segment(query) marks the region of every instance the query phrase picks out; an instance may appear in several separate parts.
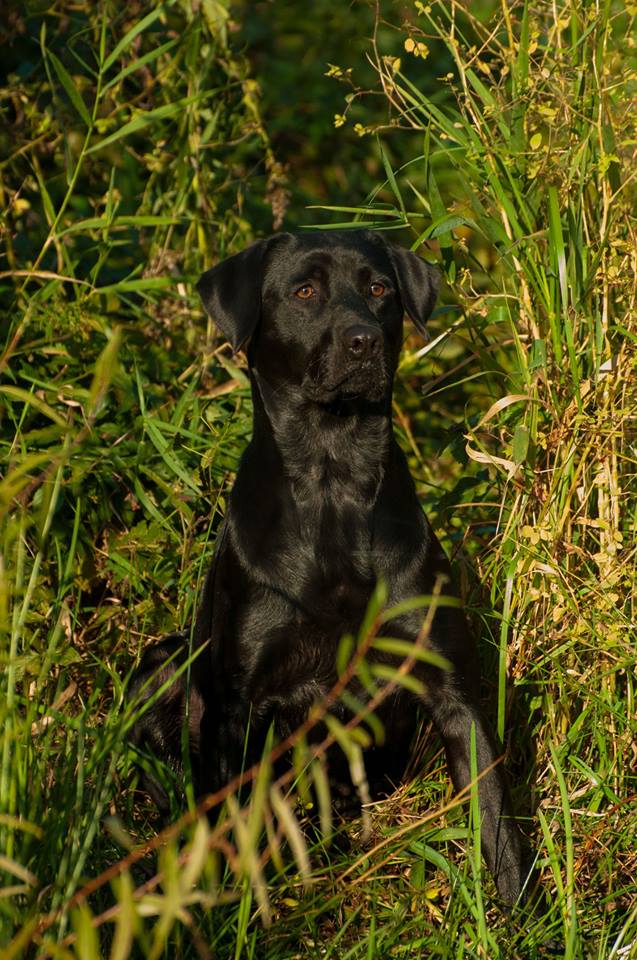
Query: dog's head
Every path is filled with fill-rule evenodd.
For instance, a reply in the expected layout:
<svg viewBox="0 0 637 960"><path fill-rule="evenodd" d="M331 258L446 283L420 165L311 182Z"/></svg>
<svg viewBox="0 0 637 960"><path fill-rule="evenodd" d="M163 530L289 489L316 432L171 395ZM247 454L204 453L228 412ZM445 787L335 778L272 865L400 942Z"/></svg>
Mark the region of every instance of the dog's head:
<svg viewBox="0 0 637 960"><path fill-rule="evenodd" d="M236 351L249 340L249 364L274 387L296 385L307 399L322 404L357 397L376 402L389 395L402 341L402 316L407 313L421 333L435 303L439 273L411 251L386 243L379 234L364 230L278 235L257 243L203 274L197 287L206 308Z"/></svg>

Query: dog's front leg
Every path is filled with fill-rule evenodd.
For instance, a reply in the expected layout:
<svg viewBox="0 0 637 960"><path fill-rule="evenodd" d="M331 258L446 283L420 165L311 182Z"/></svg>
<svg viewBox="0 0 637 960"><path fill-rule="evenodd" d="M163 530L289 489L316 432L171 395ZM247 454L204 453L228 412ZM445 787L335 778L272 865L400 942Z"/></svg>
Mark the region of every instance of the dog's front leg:
<svg viewBox="0 0 637 960"><path fill-rule="evenodd" d="M463 791L471 782L472 730L475 730L475 750L477 763L479 808L481 824L481 844L484 857L495 880L499 895L507 905L512 906L523 896L526 875L522 837L513 815L506 782L499 756L486 723L478 707L470 697L465 698L455 690L451 696L447 690L443 696L428 694L427 705L444 744L450 774L456 791Z"/></svg>
<svg viewBox="0 0 637 960"><path fill-rule="evenodd" d="M201 795L214 794L221 790L250 766L254 758L254 751L250 736L250 710L239 703L232 704L216 696L208 698L201 723L201 743L199 781Z"/></svg>

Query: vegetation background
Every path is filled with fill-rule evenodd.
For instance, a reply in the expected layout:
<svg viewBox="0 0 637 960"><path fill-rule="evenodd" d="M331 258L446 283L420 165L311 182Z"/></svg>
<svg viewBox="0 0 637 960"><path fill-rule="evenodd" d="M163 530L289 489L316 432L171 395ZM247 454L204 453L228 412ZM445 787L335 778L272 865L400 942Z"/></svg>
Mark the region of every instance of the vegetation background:
<svg viewBox="0 0 637 960"><path fill-rule="evenodd" d="M237 958L535 957L554 939L553 955L607 959L637 957L637 768L635 708L636 348L636 5L613 0L340 3L317 0L310 6L206 0L118 4L110 0L30 0L3 4L0 91L0 436L2 463L0 486L0 945L3 957L204 957ZM482 643L486 696L543 874L549 909L544 917L508 918L497 910L492 882L481 866L474 802L452 802L443 760L425 725L419 746L421 776L353 825L330 824L323 766L299 736L295 751L296 784L272 784L269 763L263 764L251 803L230 796L214 824L192 812L162 832L149 801L132 789L144 759L127 742L137 706L126 699L126 684L144 646L167 630L188 625L251 420L245 364L220 339L192 293L201 269L273 229L368 223L440 264L447 282L426 343L407 336L394 417L427 512L445 540ZM369 717L355 730L332 729L353 762L376 729ZM383 614L380 595L360 636L362 648L377 641ZM324 834L304 822L313 780Z"/></svg>

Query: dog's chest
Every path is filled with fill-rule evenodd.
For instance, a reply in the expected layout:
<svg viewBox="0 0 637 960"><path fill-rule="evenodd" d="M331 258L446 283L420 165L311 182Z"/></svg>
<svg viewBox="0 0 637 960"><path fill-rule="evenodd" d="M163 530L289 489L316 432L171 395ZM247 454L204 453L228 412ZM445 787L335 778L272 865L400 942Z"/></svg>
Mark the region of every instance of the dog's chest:
<svg viewBox="0 0 637 960"><path fill-rule="evenodd" d="M316 581L292 584L294 597L270 590L253 586L247 590L246 603L237 613L235 641L239 655L234 669L235 681L246 699L261 708L266 701L297 699L302 690L304 707L329 689L336 679L336 660L339 643L344 634L357 634L372 589L362 585L322 583Z"/></svg>
<svg viewBox="0 0 637 960"><path fill-rule="evenodd" d="M296 522L288 526L287 547L291 552L304 557L312 569L307 576L319 583L324 596L331 595L336 602L347 592L348 585L372 581L374 574L372 563L372 508L382 475L381 467L377 464L360 471L355 459L335 458L328 451L317 450L307 459L305 470L291 477L291 508L294 512Z"/></svg>
<svg viewBox="0 0 637 960"><path fill-rule="evenodd" d="M336 529L352 529L352 513L365 514L374 502L383 476L383 465L387 444L386 427L382 424L374 422L363 426L355 422L335 429L334 423L329 430L306 429L300 424L292 442L287 445L284 468L294 501L305 520L322 519Z"/></svg>
<svg viewBox="0 0 637 960"><path fill-rule="evenodd" d="M248 607L245 591L253 584L258 594L262 587L286 599L287 607L283 616L261 618L260 622L270 622L276 630L309 632L324 640L358 628L377 579L372 547L374 538L373 520L378 492L383 481L389 436L387 425L376 418L367 424L356 418L340 421L323 418L317 423L315 410L306 422L286 420L277 433L276 454L264 457L265 447L256 447L244 458L233 495L231 528L236 553L241 560L243 587L233 592L237 606Z"/></svg>

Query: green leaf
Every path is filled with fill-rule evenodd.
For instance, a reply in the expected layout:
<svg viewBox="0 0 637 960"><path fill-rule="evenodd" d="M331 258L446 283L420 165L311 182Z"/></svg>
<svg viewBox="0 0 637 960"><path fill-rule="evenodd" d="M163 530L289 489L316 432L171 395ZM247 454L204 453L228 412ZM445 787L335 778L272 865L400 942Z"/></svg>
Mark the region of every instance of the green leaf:
<svg viewBox="0 0 637 960"><path fill-rule="evenodd" d="M172 48L180 41L176 38L167 42L152 50L141 58L135 60L124 68L111 80L103 87L101 93L102 95L111 88L115 86L132 73L147 65Z"/></svg>
<svg viewBox="0 0 637 960"><path fill-rule="evenodd" d="M428 239L447 237L453 230L459 226L468 226L479 233L479 228L476 223L472 219L456 214L444 214L443 216L433 221L420 235L418 239L419 244ZM444 245L450 246L452 242L449 238ZM440 240L441 246L443 245L442 240Z"/></svg>
<svg viewBox="0 0 637 960"><path fill-rule="evenodd" d="M562 309L566 311L568 304L568 291L565 247L560 212L559 196L556 187L552 185L548 187L549 215L549 234L550 248L553 255L553 260L557 267L562 305Z"/></svg>
<svg viewBox="0 0 637 960"><path fill-rule="evenodd" d="M433 218L433 224L442 224L447 219L449 215L441 196L436 179L432 169L430 167L428 182L428 189L429 201ZM450 231L443 231L439 238L439 243L445 259L445 265L449 264L451 257L451 250L453 242L450 235Z"/></svg>
<svg viewBox="0 0 637 960"><path fill-rule="evenodd" d="M173 453L173 444L169 443L161 431L161 421L147 416L144 419L144 426L153 444L166 464L174 474L180 478L188 489L198 497L201 493L200 489L193 480L189 472L179 461L175 453Z"/></svg>
<svg viewBox="0 0 637 960"><path fill-rule="evenodd" d="M354 637L350 634L345 634L341 639L337 650L336 663L337 675L341 676L345 671L350 661L354 648Z"/></svg>
<svg viewBox="0 0 637 960"><path fill-rule="evenodd" d="M101 951L99 947L97 929L93 924L93 917L89 908L85 903L81 903L78 907L71 911L71 918L76 937L76 954L84 960L101 960Z"/></svg>
<svg viewBox="0 0 637 960"><path fill-rule="evenodd" d="M515 429L513 438L512 447L513 460L517 464L521 464L526 460L529 444L530 437L528 429L524 424L518 424Z"/></svg>
<svg viewBox="0 0 637 960"><path fill-rule="evenodd" d="M10 385L0 385L0 394L12 397L25 403L33 407L60 426L66 426L68 421L43 400L34 394L22 388Z"/></svg>
<svg viewBox="0 0 637 960"><path fill-rule="evenodd" d="M407 215L404 203L392 168L388 158L382 146L379 141L379 147L383 164L388 182L399 205L403 218L407 221Z"/></svg>
<svg viewBox="0 0 637 960"><path fill-rule="evenodd" d="M528 368L530 373L531 372L537 369L545 369L547 360L546 349L546 342L542 339L534 339L529 352Z"/></svg>
<svg viewBox="0 0 637 960"><path fill-rule="evenodd" d="M92 125L92 120L87 108L73 80L60 60L48 49L47 55L51 62L60 81L73 105L83 121L89 129Z"/></svg>
<svg viewBox="0 0 637 960"><path fill-rule="evenodd" d="M162 4L150 13L130 29L105 60L102 67L103 72L107 71L135 38L156 20L164 14L166 6Z"/></svg>
<svg viewBox="0 0 637 960"><path fill-rule="evenodd" d="M318 803L321 832L325 841L329 843L333 832L332 819L332 807L329 784L328 778L323 767L324 758L319 756L311 764L310 771L314 784Z"/></svg>
<svg viewBox="0 0 637 960"><path fill-rule="evenodd" d="M18 466L10 470L0 481L0 505L4 508L31 480L30 472L50 464L54 455L50 449L41 453L28 454L23 458Z"/></svg>
<svg viewBox="0 0 637 960"><path fill-rule="evenodd" d="M414 642L397 638L387 637L376 637L373 643L373 647L384 652L394 655L398 660L403 661L411 657L415 660L433 665L443 670L450 671L452 666L449 660L425 646L419 646Z"/></svg>
<svg viewBox="0 0 637 960"><path fill-rule="evenodd" d="M95 144L86 151L87 154L94 153L131 134L141 130L157 121L171 118L183 112L186 107L200 99L205 94L198 94L152 110L142 112L125 124L112 134Z"/></svg>
<svg viewBox="0 0 637 960"><path fill-rule="evenodd" d="M374 221L346 221L328 224L315 224L304 226L305 229L329 231L332 230L345 230L350 229L355 230L359 230L363 227L367 229L380 230L389 230L402 229L410 225L408 220L400 220L394 223L390 223L378 220ZM319 208L329 210L329 207L323 207Z"/></svg>
<svg viewBox="0 0 637 960"><path fill-rule="evenodd" d="M121 340L121 334L116 330L97 360L92 383L90 388L87 407L89 417L96 415L101 406L109 386L118 368L118 352Z"/></svg>
<svg viewBox="0 0 637 960"><path fill-rule="evenodd" d="M178 278L172 277L159 277L141 278L128 280L95 288L92 292L96 294L118 293L134 293L149 290L156 290L168 288L175 285L179 282Z"/></svg>
<svg viewBox="0 0 637 960"><path fill-rule="evenodd" d="M374 664L372 668L373 674L388 683L403 687L418 696L423 696L425 689L423 683L409 673L402 674L396 669L384 664Z"/></svg>
<svg viewBox="0 0 637 960"><path fill-rule="evenodd" d="M384 207L373 205L356 207L331 205L328 206L317 204L306 206L307 210L320 209L330 210L330 212L351 213L361 216L386 216L392 218L402 218L403 215L394 207ZM310 229L316 229L313 225Z"/></svg>
<svg viewBox="0 0 637 960"><path fill-rule="evenodd" d="M381 622L385 623L418 609L423 609L431 606L440 607L457 607L461 606L460 601L456 597L443 594L439 596L431 594L427 594L407 599L396 604L384 611L381 616ZM445 582L440 585L444 588Z"/></svg>
<svg viewBox="0 0 637 960"><path fill-rule="evenodd" d="M386 583L380 578L370 599L362 622L358 634L358 645L365 643L370 633L374 628L375 622L381 617L383 608L386 604L388 593Z"/></svg>
<svg viewBox="0 0 637 960"><path fill-rule="evenodd" d="M57 236L59 237L74 233L98 229L112 229L139 228L170 225L178 223L179 219L174 217L157 215L126 215L109 218L108 216L88 218L75 222L63 230L58 232Z"/></svg>

